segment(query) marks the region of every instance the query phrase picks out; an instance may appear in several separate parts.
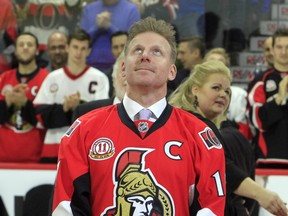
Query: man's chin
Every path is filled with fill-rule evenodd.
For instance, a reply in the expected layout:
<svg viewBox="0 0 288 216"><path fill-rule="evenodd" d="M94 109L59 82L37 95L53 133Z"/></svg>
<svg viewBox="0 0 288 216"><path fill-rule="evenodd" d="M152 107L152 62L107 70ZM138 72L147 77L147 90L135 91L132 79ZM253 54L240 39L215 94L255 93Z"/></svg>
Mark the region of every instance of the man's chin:
<svg viewBox="0 0 288 216"><path fill-rule="evenodd" d="M18 63L24 65L29 65L34 59L30 60L18 60Z"/></svg>
<svg viewBox="0 0 288 216"><path fill-rule="evenodd" d="M35 60L35 57L31 57L26 59L21 58L17 58L17 56L16 56L18 63L24 65L28 65L33 61Z"/></svg>

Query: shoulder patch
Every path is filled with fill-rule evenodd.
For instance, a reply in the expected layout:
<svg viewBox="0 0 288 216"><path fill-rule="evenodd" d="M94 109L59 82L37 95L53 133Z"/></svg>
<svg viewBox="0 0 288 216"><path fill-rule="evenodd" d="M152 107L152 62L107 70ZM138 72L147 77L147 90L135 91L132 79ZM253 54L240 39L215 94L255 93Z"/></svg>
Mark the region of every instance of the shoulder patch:
<svg viewBox="0 0 288 216"><path fill-rule="evenodd" d="M92 145L91 146L89 153L89 157L93 160L105 160L112 157L114 155L115 151L115 147L113 142L109 138L103 137L94 141Z"/></svg>
<svg viewBox="0 0 288 216"><path fill-rule="evenodd" d="M51 93L54 93L58 91L59 89L59 87L57 83L52 83L49 88Z"/></svg>
<svg viewBox="0 0 288 216"><path fill-rule="evenodd" d="M74 121L74 122L67 131L66 130L65 136L70 137L71 134L72 136L72 134L79 125L80 125L81 121L79 121L78 119Z"/></svg>
<svg viewBox="0 0 288 216"><path fill-rule="evenodd" d="M275 81L273 80L267 80L266 85L265 87L267 92L271 92L276 90L277 89L277 85Z"/></svg>
<svg viewBox="0 0 288 216"><path fill-rule="evenodd" d="M209 150L213 148L221 149L222 147L222 145L219 140L214 133L211 128L207 127L204 130L198 133L200 136L200 137L207 148Z"/></svg>

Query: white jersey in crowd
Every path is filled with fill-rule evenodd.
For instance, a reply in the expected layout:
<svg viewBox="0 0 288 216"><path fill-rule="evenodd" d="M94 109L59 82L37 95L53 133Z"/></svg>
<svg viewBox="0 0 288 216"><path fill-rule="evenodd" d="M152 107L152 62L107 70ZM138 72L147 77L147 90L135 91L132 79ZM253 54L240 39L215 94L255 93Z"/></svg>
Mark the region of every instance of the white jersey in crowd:
<svg viewBox="0 0 288 216"><path fill-rule="evenodd" d="M64 97L78 92L80 93L80 98L82 102L87 102L89 101L108 98L109 86L109 82L107 76L102 72L97 69L92 67L87 67L79 76L72 75L69 71L67 67L65 67L54 71L49 74L45 79L34 101L34 105L41 105L64 104ZM63 135L69 127L69 126L53 129L48 129L45 137L44 144L59 144L61 139Z"/></svg>

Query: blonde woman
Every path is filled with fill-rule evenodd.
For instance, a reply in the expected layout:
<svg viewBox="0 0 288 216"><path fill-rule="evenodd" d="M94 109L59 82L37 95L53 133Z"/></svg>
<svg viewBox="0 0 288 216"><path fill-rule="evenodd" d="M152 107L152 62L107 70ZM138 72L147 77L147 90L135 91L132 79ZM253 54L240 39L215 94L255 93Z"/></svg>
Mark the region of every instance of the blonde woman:
<svg viewBox="0 0 288 216"><path fill-rule="evenodd" d="M229 105L231 94L230 85L231 87L231 78L230 71L221 61L215 60L211 60L195 66L194 70L187 80L183 83L170 95L169 100L170 104L190 112L206 123L213 131L224 146L225 144L217 128L220 126L220 121L219 117L226 111ZM249 177L247 173L240 169L230 158L226 157L226 189L227 194L225 215L249 215L249 213L241 201L241 196L253 199L259 202L260 205L272 213L278 215L287 215L287 210L284 203L276 193L267 190L256 183ZM232 193L239 195L239 202L235 203L232 203Z"/></svg>

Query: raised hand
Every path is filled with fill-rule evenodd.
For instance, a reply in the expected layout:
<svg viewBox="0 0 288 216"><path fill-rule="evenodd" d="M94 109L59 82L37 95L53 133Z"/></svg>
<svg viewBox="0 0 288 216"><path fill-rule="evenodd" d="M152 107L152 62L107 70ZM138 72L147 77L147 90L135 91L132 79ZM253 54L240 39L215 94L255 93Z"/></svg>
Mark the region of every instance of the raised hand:
<svg viewBox="0 0 288 216"><path fill-rule="evenodd" d="M70 110L72 110L77 107L80 103L80 93L77 91L76 93L69 95L68 95L64 97L64 101L63 108L64 112L66 112Z"/></svg>

